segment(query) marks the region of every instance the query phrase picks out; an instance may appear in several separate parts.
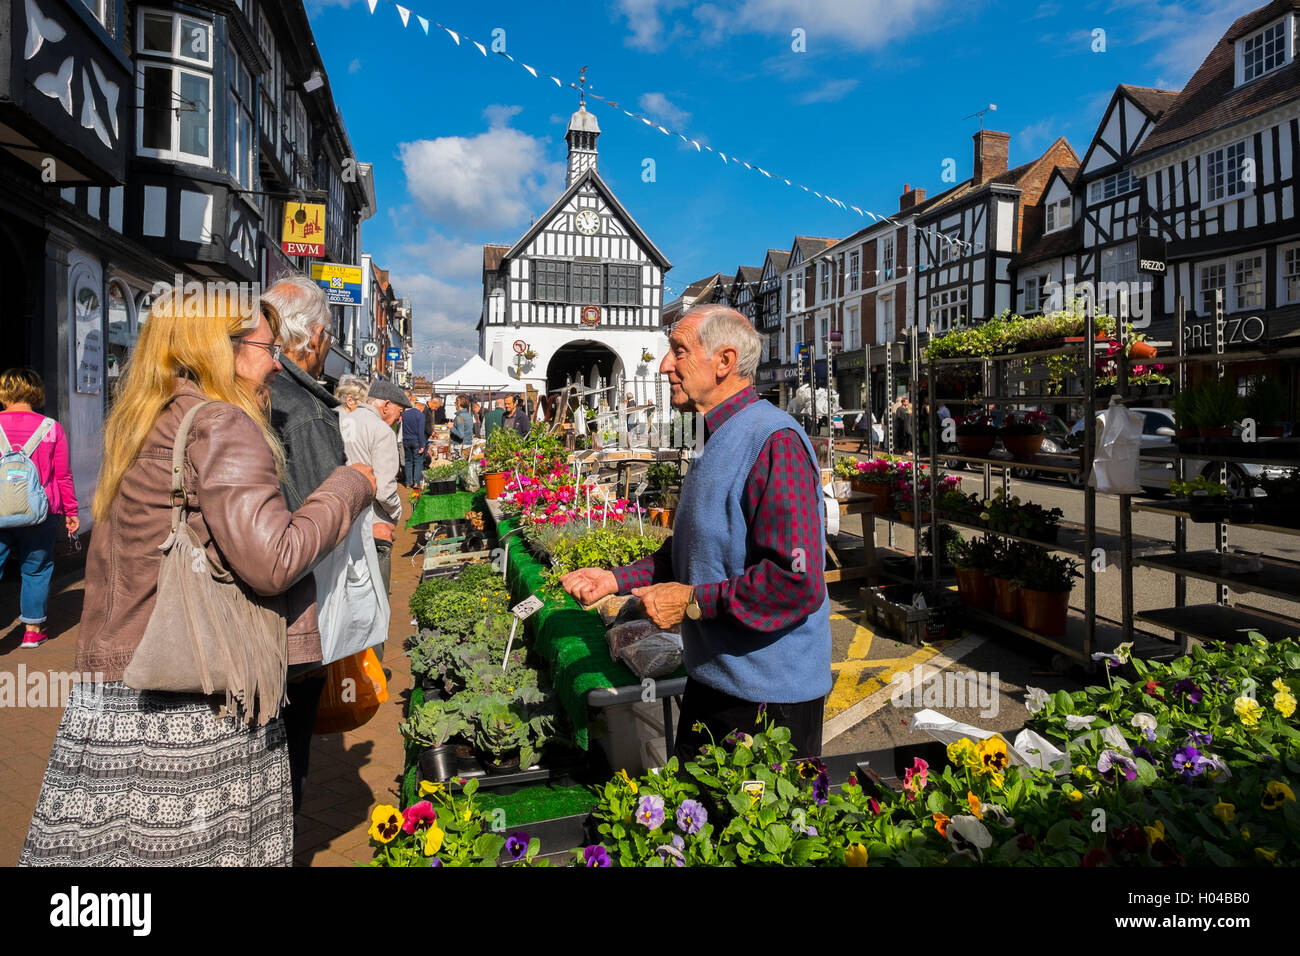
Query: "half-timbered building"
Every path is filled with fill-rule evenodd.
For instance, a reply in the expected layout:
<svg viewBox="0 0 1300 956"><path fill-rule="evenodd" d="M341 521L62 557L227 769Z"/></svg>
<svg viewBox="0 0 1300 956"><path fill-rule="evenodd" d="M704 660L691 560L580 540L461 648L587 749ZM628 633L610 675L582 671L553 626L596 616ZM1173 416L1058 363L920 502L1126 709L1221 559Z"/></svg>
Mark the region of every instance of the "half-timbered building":
<svg viewBox="0 0 1300 956"><path fill-rule="evenodd" d="M484 301L479 323L480 353L493 367L512 373L541 391L553 391L575 379L594 387L598 381L613 382L621 377L640 390L654 374L667 346L660 332L664 276L672 265L622 205L597 171L597 144L600 129L595 117L582 106L571 117L566 136L568 147L567 188L512 246L489 245L484 250ZM638 399L655 397L638 393Z"/></svg>
<svg viewBox="0 0 1300 956"><path fill-rule="evenodd" d="M1010 262L1021 249L1026 209L1036 206L1055 168L1077 168L1079 159L1064 137L1056 140L1040 157L1013 169L1008 169L1009 134L982 129L974 135L974 165L972 177L945 192L916 216L915 242L916 282L916 319L920 330L938 334L955 326L980 322L1009 310L1014 300Z"/></svg>
<svg viewBox="0 0 1300 956"><path fill-rule="evenodd" d="M756 386L760 393L768 395L778 390L782 381L793 377L795 369L793 365L783 365L781 357L782 313L781 297L782 275L789 259L789 250L768 249L762 266L756 294L757 309L754 323L764 338L764 351L758 368Z"/></svg>
<svg viewBox="0 0 1300 956"><path fill-rule="evenodd" d="M303 3L262 0L156 0L0 0L0 32L7 49L0 61L0 284L6 304L6 365L30 365L46 379L47 411L62 422L69 435L72 469L80 496L94 494L105 412L157 285L192 280L245 283L250 291L288 270L306 272L308 259L286 260L278 251L284 199L307 195L325 203L325 251L332 262L359 263L361 222L376 206L369 164L357 163L333 100ZM352 368L358 344L357 309L336 308L336 345L327 361L327 375Z"/></svg>
<svg viewBox="0 0 1300 956"><path fill-rule="evenodd" d="M1174 310L1181 299L1187 311L1183 345L1193 351L1214 347L1216 305L1221 298L1227 349L1256 348L1300 333L1300 223L1296 214L1297 160L1300 155L1300 60L1297 42L1300 1L1278 0L1237 19L1222 36L1185 87L1134 152L1129 174L1141 183L1149 209L1140 232L1166 244L1140 256L1158 281L1152 337L1162 338L1174 334ZM1233 369L1239 377L1274 370L1271 365L1247 364Z"/></svg>

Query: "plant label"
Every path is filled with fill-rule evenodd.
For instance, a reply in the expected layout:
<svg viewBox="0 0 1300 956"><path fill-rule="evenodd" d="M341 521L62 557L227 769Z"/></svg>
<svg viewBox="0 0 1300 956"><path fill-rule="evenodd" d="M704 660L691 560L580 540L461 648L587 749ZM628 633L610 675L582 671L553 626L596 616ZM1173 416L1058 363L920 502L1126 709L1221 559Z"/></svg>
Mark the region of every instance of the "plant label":
<svg viewBox="0 0 1300 956"><path fill-rule="evenodd" d="M754 802L759 801L763 796L765 789L765 785L764 781L758 780L742 781L741 788L742 793L749 795Z"/></svg>
<svg viewBox="0 0 1300 956"><path fill-rule="evenodd" d="M518 604L511 608L511 612L521 621L525 620L544 606L544 601L535 595L531 595Z"/></svg>
<svg viewBox="0 0 1300 956"><path fill-rule="evenodd" d="M511 623L511 629L504 655L502 670L503 674L507 671L509 658L516 635L520 619L517 617Z"/></svg>
<svg viewBox="0 0 1300 956"><path fill-rule="evenodd" d="M633 498L638 498L644 493L648 486L648 482L647 479L642 479L641 482L636 485L632 493Z"/></svg>

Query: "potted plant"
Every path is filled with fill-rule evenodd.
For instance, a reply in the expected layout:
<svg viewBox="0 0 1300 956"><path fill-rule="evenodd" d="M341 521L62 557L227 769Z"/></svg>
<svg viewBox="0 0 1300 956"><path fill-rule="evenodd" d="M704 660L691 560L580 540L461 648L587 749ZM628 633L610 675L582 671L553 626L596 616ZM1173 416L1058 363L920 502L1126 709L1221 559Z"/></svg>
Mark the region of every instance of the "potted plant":
<svg viewBox="0 0 1300 956"><path fill-rule="evenodd" d="M1240 416L1242 402L1234 384L1226 379L1211 378L1197 387L1194 405L1194 422L1202 438L1222 439L1231 437L1234 425Z"/></svg>
<svg viewBox="0 0 1300 956"><path fill-rule="evenodd" d="M530 768L553 732L554 718L542 706L546 697L535 688L524 688L514 696L494 693L475 695L470 702L475 745L480 750L485 768L490 772L498 773Z"/></svg>
<svg viewBox="0 0 1300 956"><path fill-rule="evenodd" d="M1044 549L1012 541L1003 543L995 543L993 557L987 566L987 573L994 589L994 611L999 618L1015 623L1020 623L1020 602L1016 590L1016 577L1031 552L1040 552Z"/></svg>
<svg viewBox="0 0 1300 956"><path fill-rule="evenodd" d="M832 488L834 496L837 500L844 500L848 498L853 486L853 480L857 475L857 460L847 456L843 456L836 459L832 479Z"/></svg>
<svg viewBox="0 0 1300 956"><path fill-rule="evenodd" d="M878 457L868 460L855 462L851 483L853 490L873 496L872 504L873 514L887 514L892 509L891 489L897 470L895 463L884 457Z"/></svg>
<svg viewBox="0 0 1300 956"><path fill-rule="evenodd" d="M1177 498L1171 504L1179 510L1186 511L1194 522L1203 523L1221 521L1228 516L1230 504L1227 486L1201 475L1189 481L1170 481L1170 490Z"/></svg>
<svg viewBox="0 0 1300 956"><path fill-rule="evenodd" d="M982 610L992 611L994 604L994 594L993 587L985 569L992 567L998 550L988 537L961 539L955 546L952 560L956 573L959 600L965 605Z"/></svg>
<svg viewBox="0 0 1300 956"><path fill-rule="evenodd" d="M504 489L507 474L517 468L523 457L524 440L514 429L502 427L494 430L487 442L485 453L480 469L483 474L487 498L493 500L498 499Z"/></svg>
<svg viewBox="0 0 1300 956"><path fill-rule="evenodd" d="M1257 437L1282 437L1286 431L1289 398L1287 389L1278 376L1256 375L1249 380L1247 393L1243 405L1244 416L1254 420Z"/></svg>
<svg viewBox="0 0 1300 956"><path fill-rule="evenodd" d="M1015 579L1020 601L1021 622L1026 628L1045 636L1059 636L1065 633L1073 578L1081 576L1076 563L1067 556L1050 554L1041 548L1032 548L1017 573Z"/></svg>
<svg viewBox="0 0 1300 956"><path fill-rule="evenodd" d="M1046 509L1034 502L1026 502L1019 507L1017 514L1018 535L1042 542L1055 543L1059 533L1059 523L1063 516L1063 510L1058 508Z"/></svg>
<svg viewBox="0 0 1300 956"><path fill-rule="evenodd" d="M431 700L413 709L399 728L407 742L422 750L418 759L419 771L422 779L434 781L446 781L457 773L456 747L450 742L454 736L466 734L470 731L470 724L462 711L460 703L454 700L449 701Z"/></svg>
<svg viewBox="0 0 1300 956"><path fill-rule="evenodd" d="M1040 449L1046 435L1046 425L1051 419L1046 413L1034 410L1024 412L1018 416L1010 412L1005 418L1000 434L1004 447L1017 460L1031 460Z"/></svg>
<svg viewBox="0 0 1300 956"><path fill-rule="evenodd" d="M1127 352L1128 358L1138 360L1155 358L1158 352L1156 347L1146 341L1145 333L1131 333Z"/></svg>
<svg viewBox="0 0 1300 956"><path fill-rule="evenodd" d="M968 524L978 524L978 515L982 509L982 505L977 495L973 494L968 495L961 492L959 488L946 489L940 496L936 506L940 517Z"/></svg>
<svg viewBox="0 0 1300 956"><path fill-rule="evenodd" d="M958 420L955 427L956 439L960 453L969 457L984 458L990 453L997 439L998 429L989 413L984 410L976 410Z"/></svg>
<svg viewBox="0 0 1300 956"><path fill-rule="evenodd" d="M427 468L424 475L428 494L441 495L454 493L457 489L457 470L454 464L448 463Z"/></svg>
<svg viewBox="0 0 1300 956"><path fill-rule="evenodd" d="M410 669L413 677L417 679L427 699L444 699L452 690L454 678L453 669L456 648L461 640L458 636L424 628L413 645L405 652L410 659Z"/></svg>

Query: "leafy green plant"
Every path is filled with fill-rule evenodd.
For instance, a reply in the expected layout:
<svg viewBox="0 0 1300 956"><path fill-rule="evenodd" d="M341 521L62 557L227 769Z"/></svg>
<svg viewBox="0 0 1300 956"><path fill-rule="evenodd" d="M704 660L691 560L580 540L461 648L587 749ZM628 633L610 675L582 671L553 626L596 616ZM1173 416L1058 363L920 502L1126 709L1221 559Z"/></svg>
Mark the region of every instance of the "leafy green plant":
<svg viewBox="0 0 1300 956"><path fill-rule="evenodd" d="M643 534L625 525L621 527L595 528L561 535L551 544L550 551L552 562L551 578L555 579L571 571L586 567L611 569L628 564L654 553L662 544L665 534L646 528Z"/></svg>
<svg viewBox="0 0 1300 956"><path fill-rule="evenodd" d="M1204 382L1196 388L1193 410L1193 425L1198 428L1212 428L1231 427L1241 416L1242 402L1234 384L1226 379L1211 378Z"/></svg>
<svg viewBox="0 0 1300 956"><path fill-rule="evenodd" d="M959 540L954 546L950 560L957 569L986 569L992 566L998 555L999 548L992 538L985 536Z"/></svg>
<svg viewBox="0 0 1300 956"><path fill-rule="evenodd" d="M1180 390L1173 400L1172 407L1176 424L1181 428L1196 428L1199 416L1198 409L1198 393L1196 388L1188 387Z"/></svg>
<svg viewBox="0 0 1300 956"><path fill-rule="evenodd" d="M1278 376L1258 375L1249 379L1247 394L1243 403L1244 416L1254 419L1258 426L1269 425L1287 420L1289 409L1289 392Z"/></svg>
<svg viewBox="0 0 1300 956"><path fill-rule="evenodd" d="M403 737L409 742L423 748L443 747L453 736L470 734L471 725L463 710L463 702L456 698L450 700L426 700L420 706L412 708L407 719L399 726Z"/></svg>
<svg viewBox="0 0 1300 956"><path fill-rule="evenodd" d="M460 637L424 628L406 652L410 659L410 668L413 675L417 677L427 676L435 678L445 674L455 661L455 650L459 644Z"/></svg>
<svg viewBox="0 0 1300 956"><path fill-rule="evenodd" d="M649 486L662 489L680 484L681 476L678 465L674 462L656 462L649 466L646 473L646 479Z"/></svg>
<svg viewBox="0 0 1300 956"><path fill-rule="evenodd" d="M1200 475L1189 481L1171 480L1169 486L1172 493L1181 497L1203 496L1216 497L1227 497L1229 493L1227 485L1211 480L1204 475Z"/></svg>
<svg viewBox="0 0 1300 956"><path fill-rule="evenodd" d="M450 463L431 467L425 470L424 475L425 480L429 482L441 482L453 480L458 476L458 470L454 464Z"/></svg>
<svg viewBox="0 0 1300 956"><path fill-rule="evenodd" d="M463 705L473 725L475 746L498 761L509 759L518 753L521 769L532 765L538 753L554 733L554 715L544 695L534 688L523 688L515 695L493 693L470 695Z"/></svg>
<svg viewBox="0 0 1300 956"><path fill-rule="evenodd" d="M1017 587L1029 590L1051 592L1068 591L1072 589L1072 578L1081 577L1078 563L1063 555L1053 555L1041 548L1034 548L1027 556L1014 578Z"/></svg>

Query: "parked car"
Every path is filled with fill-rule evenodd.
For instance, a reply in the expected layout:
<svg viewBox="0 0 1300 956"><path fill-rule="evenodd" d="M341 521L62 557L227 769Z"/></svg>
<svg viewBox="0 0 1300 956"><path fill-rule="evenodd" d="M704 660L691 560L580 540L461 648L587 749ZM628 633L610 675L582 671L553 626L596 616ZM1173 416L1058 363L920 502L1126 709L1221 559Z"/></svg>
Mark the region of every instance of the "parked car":
<svg viewBox="0 0 1300 956"><path fill-rule="evenodd" d="M1175 418L1171 409L1155 408L1131 408L1143 416L1142 449L1167 447L1172 443L1175 435ZM1175 476L1173 460L1143 455L1140 460L1139 480L1146 493L1157 495L1169 493L1169 483ZM1227 466L1226 483L1231 496L1248 496L1255 493L1251 484L1262 476L1281 475L1286 469L1268 468L1258 464L1230 462ZM1200 475L1217 481L1220 463L1206 459L1184 458L1184 476L1188 480ZM1081 418L1071 429L1070 434L1075 435L1082 432L1086 421ZM1069 482L1077 488L1083 479L1078 475L1068 475ZM1097 428L1098 439L1105 425L1099 422ZM1106 409L1097 413L1104 423Z"/></svg>

